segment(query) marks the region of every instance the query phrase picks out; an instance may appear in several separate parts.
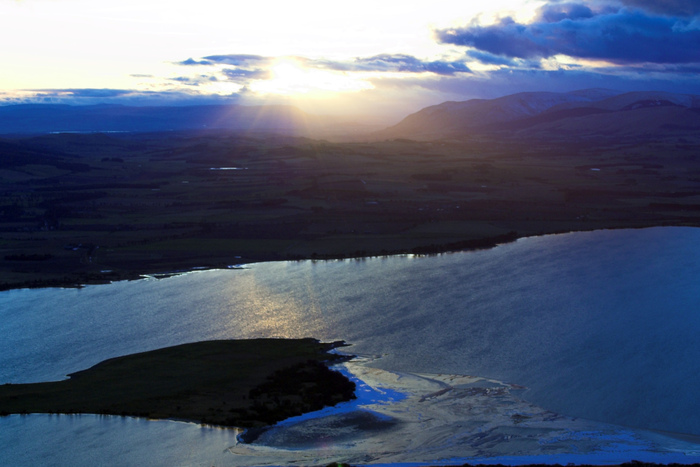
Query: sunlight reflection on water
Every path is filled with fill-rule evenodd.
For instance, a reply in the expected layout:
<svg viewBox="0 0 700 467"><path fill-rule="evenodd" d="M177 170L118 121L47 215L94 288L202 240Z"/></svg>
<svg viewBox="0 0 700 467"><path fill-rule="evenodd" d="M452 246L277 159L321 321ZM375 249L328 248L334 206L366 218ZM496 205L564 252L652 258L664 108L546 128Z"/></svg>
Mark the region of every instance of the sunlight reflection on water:
<svg viewBox="0 0 700 467"><path fill-rule="evenodd" d="M657 228L628 231L603 231L523 239L491 250L423 257L399 257L338 261L260 263L241 269L195 272L160 280L152 279L73 289L16 290L0 293L0 319L3 323L3 339L0 343L0 382L24 382L57 379L111 357L197 340L256 337L314 337L329 341L341 339L353 344L349 352L382 357L372 365L396 371L435 373L474 374L526 385L528 399L562 413L628 425L700 433L700 402L693 388L700 386L700 347L695 344L700 330L700 287L700 230L689 228Z"/></svg>

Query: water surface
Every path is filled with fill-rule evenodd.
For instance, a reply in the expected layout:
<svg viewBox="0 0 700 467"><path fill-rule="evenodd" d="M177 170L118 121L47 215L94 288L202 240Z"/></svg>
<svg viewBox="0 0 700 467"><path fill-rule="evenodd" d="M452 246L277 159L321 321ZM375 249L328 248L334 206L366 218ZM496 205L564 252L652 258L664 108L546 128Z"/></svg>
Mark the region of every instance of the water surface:
<svg viewBox="0 0 700 467"><path fill-rule="evenodd" d="M343 339L353 344L351 352L382 356L372 364L389 370L431 373L472 374L527 385L526 397L537 404L566 414L628 426L700 434L700 401L695 390L700 384L700 347L695 341L700 332L700 230L691 228L656 228L639 230L605 231L527 238L489 250L424 257L409 256L358 260L257 263L240 270L204 271L175 277L90 286L80 289L17 290L0 293L0 316L4 335L0 345L0 383L63 379L64 375L114 356L204 339L262 337L315 337L325 340Z"/></svg>

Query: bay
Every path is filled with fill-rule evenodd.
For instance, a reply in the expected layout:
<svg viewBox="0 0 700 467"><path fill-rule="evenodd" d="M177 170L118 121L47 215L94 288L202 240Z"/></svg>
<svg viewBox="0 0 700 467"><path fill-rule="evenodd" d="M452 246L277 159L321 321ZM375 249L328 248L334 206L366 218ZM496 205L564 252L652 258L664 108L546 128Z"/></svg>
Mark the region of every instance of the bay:
<svg viewBox="0 0 700 467"><path fill-rule="evenodd" d="M337 261L274 262L248 265L243 269L195 272L163 279L149 279L72 289L14 290L0 293L0 317L4 337L0 342L0 383L54 380L114 356L206 339L262 337L314 337L324 340L342 339L352 344L349 352L378 357L371 365L394 371L477 375L527 386L523 397L543 407L569 415L637 428L700 434L700 398L695 397L700 380L700 347L695 340L700 331L700 228L653 228L639 230L601 231L528 238L487 250L422 257L407 256ZM17 418L0 419L0 443L10 443L4 434Z"/></svg>

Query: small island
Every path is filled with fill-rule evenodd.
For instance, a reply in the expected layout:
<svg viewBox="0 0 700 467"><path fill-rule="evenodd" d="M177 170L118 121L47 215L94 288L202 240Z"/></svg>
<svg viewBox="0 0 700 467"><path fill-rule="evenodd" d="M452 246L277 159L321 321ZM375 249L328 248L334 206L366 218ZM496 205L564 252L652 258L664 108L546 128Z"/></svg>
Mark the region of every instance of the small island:
<svg viewBox="0 0 700 467"><path fill-rule="evenodd" d="M154 419L177 419L215 425L247 428L268 426L289 417L316 410L355 398L355 384L340 373L329 369L327 365L352 358L327 352L332 349L343 346L344 342L322 343L312 338L292 339L217 340L185 344L106 360L88 369L68 375L69 379L63 381L25 384L5 384L0 386L0 414L57 413L85 413L144 417Z"/></svg>

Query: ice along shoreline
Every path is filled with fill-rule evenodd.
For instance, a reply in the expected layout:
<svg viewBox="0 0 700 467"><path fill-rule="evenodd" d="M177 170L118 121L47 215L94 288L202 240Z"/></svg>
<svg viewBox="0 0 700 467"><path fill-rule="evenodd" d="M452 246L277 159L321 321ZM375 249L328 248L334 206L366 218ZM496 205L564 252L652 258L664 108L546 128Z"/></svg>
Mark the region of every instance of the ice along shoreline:
<svg viewBox="0 0 700 467"><path fill-rule="evenodd" d="M269 428L250 444L237 443L229 448L231 465L323 465L335 462L359 465L430 465L483 464L616 464L633 461L688 464L700 462L700 444L651 431L636 429L561 415L534 405L520 397L525 387L474 376L401 373L372 368L365 359L342 363L344 373L356 383L358 399L340 405L283 421Z"/></svg>

